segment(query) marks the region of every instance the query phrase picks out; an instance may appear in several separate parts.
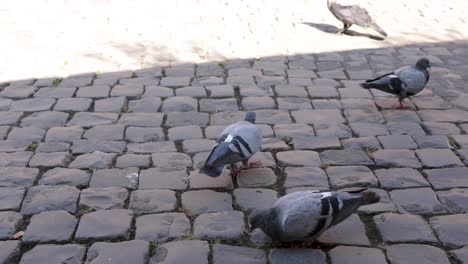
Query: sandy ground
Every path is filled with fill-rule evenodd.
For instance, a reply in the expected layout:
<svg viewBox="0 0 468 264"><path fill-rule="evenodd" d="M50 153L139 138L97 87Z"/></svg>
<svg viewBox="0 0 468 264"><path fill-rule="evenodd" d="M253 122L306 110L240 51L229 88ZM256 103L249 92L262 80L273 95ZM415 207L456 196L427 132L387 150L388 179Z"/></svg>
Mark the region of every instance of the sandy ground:
<svg viewBox="0 0 468 264"><path fill-rule="evenodd" d="M3 35L0 44L0 80L5 81L17 79L62 76L87 72L101 72L143 68L159 64L176 64L184 62L201 62L228 59L336 51L366 48L376 48L413 43L464 40L468 38L468 26L465 13L468 8L468 1L462 0L442 1L438 0L416 1L392 0L354 1L367 8L378 23L389 33L390 37L383 41L374 40L364 36L341 36L327 32L342 26L327 10L325 0L292 0L288 1L270 0L239 0L235 1L219 0L166 0L112 1L96 0L82 1L36 0L32 1L2 1L0 8L0 23ZM352 27L356 32L376 34L370 30Z"/></svg>

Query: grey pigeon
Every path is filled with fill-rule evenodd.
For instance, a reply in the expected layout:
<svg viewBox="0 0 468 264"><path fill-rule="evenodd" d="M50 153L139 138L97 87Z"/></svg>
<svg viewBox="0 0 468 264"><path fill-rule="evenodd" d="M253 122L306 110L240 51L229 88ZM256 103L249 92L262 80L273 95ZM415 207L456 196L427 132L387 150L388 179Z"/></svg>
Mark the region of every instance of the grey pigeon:
<svg viewBox="0 0 468 264"><path fill-rule="evenodd" d="M342 34L346 32L353 24L363 27L367 27L372 28L381 34L386 37L388 36L386 32L374 22L366 10L358 6L354 5L341 5L336 2L336 0L328 0L327 2L328 8L333 15L344 24L343 29L338 33Z"/></svg>
<svg viewBox="0 0 468 264"><path fill-rule="evenodd" d="M347 218L361 206L378 202L381 198L375 192L367 191L361 189L353 192L341 192L337 191L331 192L305 191L301 191L288 194L280 198L275 204L273 208L261 209L254 210L249 217L249 224L252 230L259 228L273 240L281 242L312 242L322 234L327 229L339 223Z"/></svg>
<svg viewBox="0 0 468 264"><path fill-rule="evenodd" d="M429 80L430 76L428 69L431 67L430 62L427 58L422 58L417 61L416 66L406 66L371 80L367 80L366 82L361 84L362 87L368 89L374 88L382 91L388 93L397 95L399 97L400 109L403 109L402 101L407 97L415 95L424 89Z"/></svg>
<svg viewBox="0 0 468 264"><path fill-rule="evenodd" d="M231 172L238 171L234 166L236 162L242 162L245 167L248 167L248 159L256 153L260 149L262 137L262 132L260 128L255 125L256 116L255 112L246 112L244 120L233 124L224 129L213 148L200 172L212 177L216 177L220 175L226 165L231 165Z"/></svg>

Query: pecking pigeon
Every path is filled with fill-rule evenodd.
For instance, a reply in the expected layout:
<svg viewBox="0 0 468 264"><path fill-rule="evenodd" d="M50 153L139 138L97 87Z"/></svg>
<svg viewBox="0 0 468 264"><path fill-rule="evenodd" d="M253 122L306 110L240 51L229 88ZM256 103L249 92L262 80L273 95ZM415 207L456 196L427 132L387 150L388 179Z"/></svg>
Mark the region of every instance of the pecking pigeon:
<svg viewBox="0 0 468 264"><path fill-rule="evenodd" d="M361 84L362 87L367 89L374 88L384 92L394 94L399 97L400 109L403 109L402 101L407 97L415 95L424 89L429 80L430 76L428 69L431 67L430 62L427 58L422 58L417 61L416 66L406 66L398 69L393 72L386 74L375 79L369 80Z"/></svg>
<svg viewBox="0 0 468 264"><path fill-rule="evenodd" d="M343 29L338 33L342 34L346 32L353 24L363 27L368 27L372 28L387 38L387 33L374 22L366 10L358 6L354 5L350 6L346 5L341 5L336 2L336 0L328 0L327 2L328 8L333 15L344 24Z"/></svg>
<svg viewBox="0 0 468 264"><path fill-rule="evenodd" d="M259 228L273 240L283 242L294 242L298 241L307 242L312 242L318 237L327 229L339 223L351 215L360 206L378 202L380 199L379 195L373 192L362 189L351 192L337 192L300 191L288 194L280 198L275 204L273 208L261 209L254 210L249 217L249 224L252 230Z"/></svg>
<svg viewBox="0 0 468 264"><path fill-rule="evenodd" d="M244 120L231 125L225 128L208 157L204 165L200 170L200 172L212 177L216 177L220 175L226 165L231 165L231 173L236 173L240 170L234 167L235 163L242 162L245 167L246 167L260 164L258 163L252 163L249 165L247 161L252 156L260 149L262 137L262 132L260 128L255 125L256 114L253 112L246 112Z"/></svg>

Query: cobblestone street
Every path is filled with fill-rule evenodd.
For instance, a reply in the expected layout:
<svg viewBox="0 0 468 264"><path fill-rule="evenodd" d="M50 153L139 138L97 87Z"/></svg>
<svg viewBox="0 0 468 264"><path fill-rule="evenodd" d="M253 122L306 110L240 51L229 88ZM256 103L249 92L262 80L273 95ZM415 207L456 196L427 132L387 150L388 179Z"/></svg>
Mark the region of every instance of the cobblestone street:
<svg viewBox="0 0 468 264"><path fill-rule="evenodd" d="M240 37L234 33L214 44L227 49L215 56L208 45L201 48L208 62L192 63L164 56L158 57L145 49L142 63L127 62L136 70L102 71L96 68L110 69L123 61L93 65L80 51L60 50L43 69L34 64L41 60L34 56L30 65L21 60L42 50L23 47L25 53L9 52L7 41L0 43L0 55L5 55L6 61L0 70L0 100L0 264L110 263L115 264L291 264L468 264L468 43L461 9L452 8L457 1L448 1L439 8L431 7L432 13L422 14L408 30L423 28L414 42L401 24L392 29L391 23L401 18L385 16L389 11L379 11L392 39L381 42L358 36L340 36L321 31L306 36L298 28L293 40L279 31L262 35L250 51L235 50L229 57L226 43ZM246 222L252 209L271 207L280 196L299 190L348 190L354 187L367 187L381 196L380 202L362 207L349 218L324 233L311 246L298 248L273 242L258 229L251 231ZM218 179L198 173L221 132L226 126L243 119L245 111L255 111L263 136L261 151L251 159L263 162L261 167L242 171L233 178L226 169ZM399 99L382 92L360 88L359 83L406 65L413 65L420 57L427 57L432 65L430 80L425 90L404 102L405 110L396 109ZM286 32L305 21L296 9L275 13L280 19L272 25L261 23L259 27L280 28L289 11L294 14L282 30ZM423 24L423 18L434 19L436 12L452 12L431 32L431 23ZM167 27L159 41L182 43ZM56 69L58 77L84 68L91 72L63 77L41 78ZM61 68L63 54L76 55L69 67ZM322 38L304 51L308 40ZM251 25L250 18L239 16L242 23ZM463 24L451 33L447 28L458 23ZM255 41L253 31L242 41ZM280 51L291 55L263 56ZM229 59L254 54L251 59ZM249 5L242 1L233 10ZM0 22L14 21L7 17L0 17ZM402 25L411 19L402 15ZM374 11L380 5L368 3ZM407 8L401 14L417 11ZM17 79L29 72L28 78ZM303 37L305 44L296 42Z"/></svg>

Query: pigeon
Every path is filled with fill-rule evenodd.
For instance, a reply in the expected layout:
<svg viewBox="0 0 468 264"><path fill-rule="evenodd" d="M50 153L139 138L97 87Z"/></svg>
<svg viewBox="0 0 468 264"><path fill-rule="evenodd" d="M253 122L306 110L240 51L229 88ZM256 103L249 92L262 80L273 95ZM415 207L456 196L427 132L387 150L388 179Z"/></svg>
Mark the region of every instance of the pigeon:
<svg viewBox="0 0 468 264"><path fill-rule="evenodd" d="M236 168L235 164L239 162L243 163L244 167L252 167L261 165L261 162L256 162L248 163L249 158L253 156L260 149L262 137L262 132L260 128L255 125L256 116L255 112L246 112L244 120L233 124L224 129L213 148L200 172L212 177L216 177L220 175L226 165L231 165L231 174L237 174L240 170L240 168Z"/></svg>
<svg viewBox="0 0 468 264"><path fill-rule="evenodd" d="M400 109L404 109L402 102L407 97L415 95L424 89L429 80L430 76L428 69L431 67L430 61L426 58L422 58L417 61L416 66L406 66L371 80L367 80L366 82L361 84L362 87L368 89L374 88L382 91L388 93L397 95L399 97Z"/></svg>
<svg viewBox="0 0 468 264"><path fill-rule="evenodd" d="M363 189L350 192L335 191L331 192L305 191L294 192L281 197L272 208L258 209L254 210L250 215L248 220L251 230L259 228L274 241L283 242L312 242L321 235L324 231L348 218L351 214L357 210L359 206L376 203L381 199L377 193Z"/></svg>
<svg viewBox="0 0 468 264"><path fill-rule="evenodd" d="M372 28L387 38L388 35L383 29L374 22L366 10L358 6L354 5L341 5L336 2L336 0L328 0L327 2L328 8L333 15L344 24L343 29L338 33L341 34L345 33L353 24L363 27L368 27Z"/></svg>

